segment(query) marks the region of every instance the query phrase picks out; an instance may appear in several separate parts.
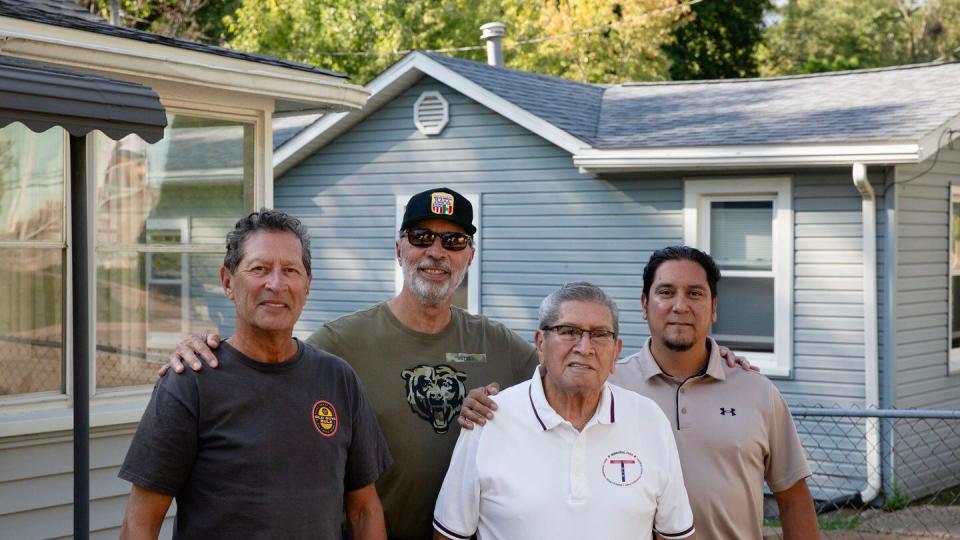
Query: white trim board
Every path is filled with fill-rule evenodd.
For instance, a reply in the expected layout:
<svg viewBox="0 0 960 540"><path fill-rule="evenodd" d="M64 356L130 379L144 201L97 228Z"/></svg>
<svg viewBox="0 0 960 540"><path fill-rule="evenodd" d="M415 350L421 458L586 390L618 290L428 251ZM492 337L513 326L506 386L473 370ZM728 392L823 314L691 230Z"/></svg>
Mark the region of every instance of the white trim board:
<svg viewBox="0 0 960 540"><path fill-rule="evenodd" d="M869 164L885 164L918 163L926 159L930 150L922 148L920 144L907 142L879 142L875 144L843 144L747 145L613 149L587 149L573 156L574 164L584 173L618 172L664 169L707 169L730 168L847 166L855 162Z"/></svg>
<svg viewBox="0 0 960 540"><path fill-rule="evenodd" d="M127 80L162 80L195 86L272 98L276 101L299 104L302 109L325 110L356 109L363 106L370 93L361 86L350 84L339 77L197 51L74 29L58 27L7 17L0 17L0 40L4 54L79 69L108 73L117 78Z"/></svg>
<svg viewBox="0 0 960 540"><path fill-rule="evenodd" d="M743 353L751 363L759 366L765 375L777 377L788 377L792 374L793 364L792 348L794 259L793 254L793 217L791 179L787 177L756 177L752 178L684 178L684 200L683 219L685 244L709 252L709 246L704 244L708 234L705 220L700 219L711 199L715 198L728 200L741 196L746 200L754 199L758 196L769 197L774 203L774 213L772 226L774 293L774 353Z"/></svg>

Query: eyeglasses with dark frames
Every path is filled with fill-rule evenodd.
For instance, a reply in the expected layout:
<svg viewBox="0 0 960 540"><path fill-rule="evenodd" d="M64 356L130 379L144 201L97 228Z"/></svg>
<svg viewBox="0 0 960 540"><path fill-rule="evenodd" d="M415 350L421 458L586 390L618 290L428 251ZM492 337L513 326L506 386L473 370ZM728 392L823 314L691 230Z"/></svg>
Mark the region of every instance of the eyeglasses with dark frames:
<svg viewBox="0 0 960 540"><path fill-rule="evenodd" d="M461 251L472 244L472 236L459 232L450 232L440 233L424 228L414 228L401 231L401 236L405 236L411 245L422 248L427 248L433 245L434 242L439 236L442 248L451 251Z"/></svg>
<svg viewBox="0 0 960 540"><path fill-rule="evenodd" d="M565 341L572 342L578 342L584 334L588 334L592 342L598 345L610 345L616 340L616 333L610 330L598 329L588 330L569 325L556 325L540 328L544 331L554 331L558 337Z"/></svg>

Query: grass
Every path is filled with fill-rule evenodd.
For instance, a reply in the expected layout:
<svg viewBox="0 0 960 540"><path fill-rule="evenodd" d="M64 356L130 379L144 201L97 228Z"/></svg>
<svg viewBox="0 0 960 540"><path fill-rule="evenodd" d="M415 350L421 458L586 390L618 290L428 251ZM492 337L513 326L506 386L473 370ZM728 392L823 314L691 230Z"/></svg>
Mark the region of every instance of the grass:
<svg viewBox="0 0 960 540"><path fill-rule="evenodd" d="M840 512L832 512L816 516L821 530L855 530L864 520L858 515L844 515ZM764 519L763 527L773 527L778 528L782 526L780 519Z"/></svg>
<svg viewBox="0 0 960 540"><path fill-rule="evenodd" d="M938 506L953 506L960 505L960 485L945 489L936 494L920 500L921 504L926 504Z"/></svg>
<svg viewBox="0 0 960 540"><path fill-rule="evenodd" d="M882 509L887 512L891 512L904 509L913 501L912 497L908 494L900 490L898 485L895 481L893 488L893 493L885 499Z"/></svg>

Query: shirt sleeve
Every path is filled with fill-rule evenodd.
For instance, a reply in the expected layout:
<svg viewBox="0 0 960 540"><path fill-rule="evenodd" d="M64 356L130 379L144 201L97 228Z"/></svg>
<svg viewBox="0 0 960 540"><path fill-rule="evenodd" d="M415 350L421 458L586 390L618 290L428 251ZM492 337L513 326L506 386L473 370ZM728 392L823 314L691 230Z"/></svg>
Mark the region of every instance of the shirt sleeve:
<svg viewBox="0 0 960 540"><path fill-rule="evenodd" d="M190 395L196 396L196 392L192 375L176 375L168 372L166 376L156 383L152 395L134 436L118 476L139 486L171 496L176 496L187 480L197 456L198 440L198 419ZM181 376L184 380L172 380Z"/></svg>
<svg viewBox="0 0 960 540"><path fill-rule="evenodd" d="M665 486L659 497L654 522L655 531L666 538L685 538L695 533L692 512L683 480L682 472L675 440L669 422L658 408L662 420L659 432L660 436L663 441L663 454L667 473Z"/></svg>
<svg viewBox="0 0 960 540"><path fill-rule="evenodd" d="M767 460L765 472L765 479L773 492L779 492L787 490L800 480L812 474L805 457L804 451L788 406L780 393L775 387L770 390L773 394L771 406L769 410L769 456Z"/></svg>
<svg viewBox="0 0 960 540"><path fill-rule="evenodd" d="M393 462L390 452L364 388L355 373L350 370L349 375L353 380L355 389L352 437L350 444L345 471L344 486L346 492L362 488L376 481L380 476Z"/></svg>
<svg viewBox="0 0 960 540"><path fill-rule="evenodd" d="M482 433L482 426L477 426L472 430L462 430L456 443L448 470L443 482L436 504L433 523L435 529L445 536L458 540L469 540L477 530L479 521L480 487L477 466L477 452Z"/></svg>
<svg viewBox="0 0 960 540"><path fill-rule="evenodd" d="M343 357L342 351L339 350L338 343L335 332L331 329L328 323L322 325L307 338L306 342L313 346L336 356Z"/></svg>

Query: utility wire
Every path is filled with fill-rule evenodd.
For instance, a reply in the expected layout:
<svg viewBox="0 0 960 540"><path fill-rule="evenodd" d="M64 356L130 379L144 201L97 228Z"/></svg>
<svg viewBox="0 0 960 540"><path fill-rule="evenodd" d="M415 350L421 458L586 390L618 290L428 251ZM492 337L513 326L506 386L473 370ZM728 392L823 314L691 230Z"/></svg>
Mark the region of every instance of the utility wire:
<svg viewBox="0 0 960 540"><path fill-rule="evenodd" d="M914 181L924 176L932 171L937 164L942 150L942 142L945 136L949 137L947 142L948 146L952 144L954 134L960 133L960 130L946 129L939 134L937 141L937 148L933 159L931 163L926 169L903 181L898 182L895 180L885 186L882 195L885 197L889 189L896 185L905 185Z"/></svg>
<svg viewBox="0 0 960 540"><path fill-rule="evenodd" d="M416 50L427 52L445 53L484 50L487 45L476 45L472 46L451 47L431 49L399 49L384 51L316 51L268 49L261 49L262 52L273 54L288 54L292 52L302 56L309 52L311 55L339 57L357 57L398 56L407 54ZM520 40L509 40L510 45L514 46L531 44L606 31L621 25L623 23L608 23L590 28L545 36ZM703 2L705 0L687 0L665 8L659 9L643 15L643 19L667 13Z"/></svg>

